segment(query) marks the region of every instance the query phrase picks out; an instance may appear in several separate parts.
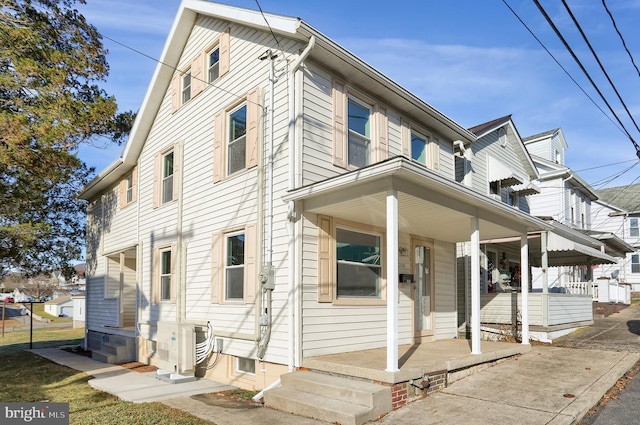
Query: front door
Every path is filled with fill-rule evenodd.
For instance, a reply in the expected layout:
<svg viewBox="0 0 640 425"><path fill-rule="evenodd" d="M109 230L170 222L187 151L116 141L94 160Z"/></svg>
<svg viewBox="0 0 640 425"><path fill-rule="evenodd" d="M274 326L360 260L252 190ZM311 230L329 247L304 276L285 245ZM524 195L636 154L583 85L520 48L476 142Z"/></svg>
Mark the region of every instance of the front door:
<svg viewBox="0 0 640 425"><path fill-rule="evenodd" d="M414 306L415 322L415 335L417 343L424 338L428 339L434 335L434 308L435 304L434 295L433 262L433 245L425 241L415 240L413 243L413 264L415 288Z"/></svg>

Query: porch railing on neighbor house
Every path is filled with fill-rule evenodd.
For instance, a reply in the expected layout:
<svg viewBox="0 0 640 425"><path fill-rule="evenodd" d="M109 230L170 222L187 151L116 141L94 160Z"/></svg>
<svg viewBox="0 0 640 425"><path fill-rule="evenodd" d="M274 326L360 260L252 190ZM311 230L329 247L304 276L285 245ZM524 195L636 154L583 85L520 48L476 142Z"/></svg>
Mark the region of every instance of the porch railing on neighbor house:
<svg viewBox="0 0 640 425"><path fill-rule="evenodd" d="M615 280L610 280L605 278L603 279L599 279L593 283L594 287L594 292L593 297L594 301L609 303L614 303L631 304L631 285L619 282Z"/></svg>

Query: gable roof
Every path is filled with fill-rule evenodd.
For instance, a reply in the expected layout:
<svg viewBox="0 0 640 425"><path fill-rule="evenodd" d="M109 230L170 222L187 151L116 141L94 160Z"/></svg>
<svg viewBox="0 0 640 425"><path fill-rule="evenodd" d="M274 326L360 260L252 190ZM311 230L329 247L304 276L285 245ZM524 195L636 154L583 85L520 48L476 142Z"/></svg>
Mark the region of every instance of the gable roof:
<svg viewBox="0 0 640 425"><path fill-rule="evenodd" d="M522 140L525 145L531 144L545 139L549 139L553 138L557 135L564 149L568 148L563 132L561 128L554 128L554 129L543 132L530 136L523 138Z"/></svg>
<svg viewBox="0 0 640 425"><path fill-rule="evenodd" d="M640 184L633 184L631 185L614 187L597 190L596 193L607 203L620 208L629 213L640 213Z"/></svg>
<svg viewBox="0 0 640 425"><path fill-rule="evenodd" d="M481 138L490 133L502 127L506 127L506 133L511 136L507 139L512 141L512 146L525 169L527 170L528 176L532 179L537 179L539 176L538 170L533 161L531 156L526 148L514 123L511 115L507 115L482 124L480 124L470 128L469 131L473 133L479 138Z"/></svg>
<svg viewBox="0 0 640 425"><path fill-rule="evenodd" d="M543 165L551 169L551 171L540 172L539 180L542 181L557 179L564 179L585 195L592 201L598 200L598 195L596 192L588 183L572 170L568 167L545 159L535 155L531 155L532 158L536 166Z"/></svg>
<svg viewBox="0 0 640 425"><path fill-rule="evenodd" d="M91 199L111 185L115 183L134 167L171 81L198 15L211 17L274 33L307 43L313 38L316 46L311 50L310 56L340 73L346 80L362 85L375 84L377 97L408 114L416 117L425 116L431 120L430 124L436 131L452 140L460 139L470 141L475 139L474 135L457 123L317 30L299 18L260 12L203 0L183 0L180 6L139 111L137 115L122 155L91 181L78 194L83 199Z"/></svg>

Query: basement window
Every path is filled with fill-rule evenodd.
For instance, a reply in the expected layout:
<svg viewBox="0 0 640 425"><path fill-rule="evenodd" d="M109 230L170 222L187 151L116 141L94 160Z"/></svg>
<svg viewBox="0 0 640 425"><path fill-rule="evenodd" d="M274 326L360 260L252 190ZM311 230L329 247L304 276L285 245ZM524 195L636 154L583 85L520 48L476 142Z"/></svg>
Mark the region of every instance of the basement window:
<svg viewBox="0 0 640 425"><path fill-rule="evenodd" d="M240 357L236 357L236 371L242 373L255 374L256 370L256 363L254 359Z"/></svg>

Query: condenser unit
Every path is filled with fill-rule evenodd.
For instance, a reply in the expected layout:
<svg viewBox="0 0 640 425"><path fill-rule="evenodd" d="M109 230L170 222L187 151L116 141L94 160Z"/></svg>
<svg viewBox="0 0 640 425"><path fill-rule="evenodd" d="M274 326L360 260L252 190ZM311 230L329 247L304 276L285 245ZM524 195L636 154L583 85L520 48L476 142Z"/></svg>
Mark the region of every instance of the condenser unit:
<svg viewBox="0 0 640 425"><path fill-rule="evenodd" d="M162 370L174 374L191 375L195 375L195 345L196 339L195 332L195 328L193 324L162 322L158 322L157 345L157 367Z"/></svg>

